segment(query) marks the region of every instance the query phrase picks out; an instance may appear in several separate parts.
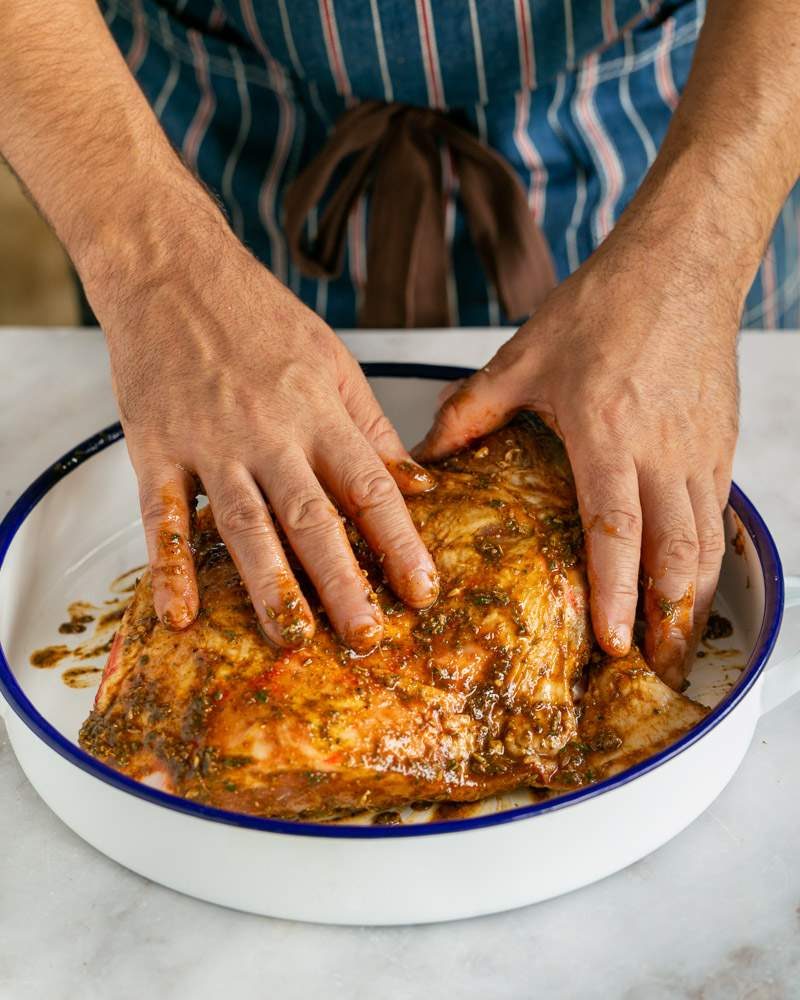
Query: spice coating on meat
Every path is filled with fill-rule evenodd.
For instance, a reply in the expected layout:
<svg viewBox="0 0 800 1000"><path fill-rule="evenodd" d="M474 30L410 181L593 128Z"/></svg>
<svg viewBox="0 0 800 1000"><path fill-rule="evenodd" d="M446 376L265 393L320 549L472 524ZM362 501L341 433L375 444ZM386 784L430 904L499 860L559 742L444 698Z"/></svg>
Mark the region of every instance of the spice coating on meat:
<svg viewBox="0 0 800 1000"><path fill-rule="evenodd" d="M155 617L148 573L142 577L126 613L91 714L81 730L81 745L99 758L134 777L199 802L265 816L327 818L425 800L474 800L517 786L559 784L558 773L577 770L562 756L579 738L574 686L581 678L592 648L582 539L573 484L566 456L557 440L540 424L521 418L467 450L430 468L437 487L407 502L441 577L441 597L431 609L416 612L399 603L383 581L380 562L349 523L348 535L386 618L385 638L367 655L352 654L334 635L316 597L298 573L317 620L316 636L299 649L277 650L262 636L251 604L207 508L198 514L195 544L202 611L194 624L181 633L169 632ZM583 771L571 783L587 780Z"/></svg>

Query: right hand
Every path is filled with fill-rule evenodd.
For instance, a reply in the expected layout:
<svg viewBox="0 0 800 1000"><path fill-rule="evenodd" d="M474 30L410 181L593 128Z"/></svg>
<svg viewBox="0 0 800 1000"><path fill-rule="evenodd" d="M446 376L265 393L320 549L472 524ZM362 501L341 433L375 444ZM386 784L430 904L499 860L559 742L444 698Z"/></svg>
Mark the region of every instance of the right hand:
<svg viewBox="0 0 800 1000"><path fill-rule="evenodd" d="M168 271L139 282L115 275L116 293L105 286L87 287L92 304L107 334L115 389L130 456L137 474L157 613L166 626L179 630L191 624L198 612L198 592L190 545L190 506L200 477L219 530L239 570L266 635L276 644L297 647L313 635L314 618L289 566L271 516L272 511L316 590L334 628L348 646L363 651L381 641L382 614L350 547L332 496L381 558L389 585L410 607L425 608L437 598L438 582L435 567L414 526L401 494L429 490L434 482L409 456L375 398L359 366L332 330L254 259L226 228L197 240Z"/></svg>

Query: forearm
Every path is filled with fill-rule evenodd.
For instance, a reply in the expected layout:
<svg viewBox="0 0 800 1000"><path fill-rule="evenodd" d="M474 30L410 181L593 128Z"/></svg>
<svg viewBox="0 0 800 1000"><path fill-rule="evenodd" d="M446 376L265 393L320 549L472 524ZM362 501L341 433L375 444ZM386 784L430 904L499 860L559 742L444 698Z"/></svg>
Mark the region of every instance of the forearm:
<svg viewBox="0 0 800 1000"><path fill-rule="evenodd" d="M800 96L800 12L794 0L710 0L690 75L679 106L653 166L621 221L619 235L630 241L674 247L676 259L664 263L680 267L683 259L688 271L702 261L700 281L724 275L740 307L763 254L778 212L800 173L800 129L796 126Z"/></svg>
<svg viewBox="0 0 800 1000"><path fill-rule="evenodd" d="M2 59L0 63L0 149L55 230L85 280L103 282L115 260L144 280L173 257L180 245L182 217L206 217L212 225L224 227L222 213L177 157L115 44L93 0L64 0L56 5L37 0L17 0L4 11Z"/></svg>

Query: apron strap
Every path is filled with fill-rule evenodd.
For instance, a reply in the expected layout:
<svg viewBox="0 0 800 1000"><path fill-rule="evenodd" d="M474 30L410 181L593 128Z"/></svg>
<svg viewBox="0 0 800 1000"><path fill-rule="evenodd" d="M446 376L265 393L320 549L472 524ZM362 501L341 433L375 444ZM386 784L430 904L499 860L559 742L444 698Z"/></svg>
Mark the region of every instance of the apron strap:
<svg viewBox="0 0 800 1000"><path fill-rule="evenodd" d="M445 205L441 166L441 148L446 143L452 156L471 236L505 313L513 321L529 316L555 284L555 271L547 243L533 219L522 185L508 162L441 111L368 101L355 106L339 119L322 149L289 186L285 198L285 224L290 252L301 271L311 277L329 279L341 274L348 218L359 197L369 189L371 201L367 254L367 282L359 318L361 327L436 327L449 325L447 279L450 265L445 236ZM303 230L310 213L321 201L335 174L337 183L322 212L315 238L309 243L303 240Z"/></svg>

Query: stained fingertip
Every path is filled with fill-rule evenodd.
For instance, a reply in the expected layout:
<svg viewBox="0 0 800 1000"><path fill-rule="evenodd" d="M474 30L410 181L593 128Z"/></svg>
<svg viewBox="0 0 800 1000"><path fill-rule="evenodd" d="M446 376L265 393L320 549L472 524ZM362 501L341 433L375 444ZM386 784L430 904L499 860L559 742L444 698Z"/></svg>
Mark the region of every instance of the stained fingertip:
<svg viewBox="0 0 800 1000"><path fill-rule="evenodd" d="M400 461L388 460L385 464L401 492L405 495L410 496L417 495L431 491L437 486L437 480L433 475L412 459L408 458Z"/></svg>
<svg viewBox="0 0 800 1000"><path fill-rule="evenodd" d="M315 632L315 622L306 601L298 591L283 596L280 606L276 608L263 601L259 617L262 630L272 643L281 647L298 648L312 639Z"/></svg>
<svg viewBox="0 0 800 1000"><path fill-rule="evenodd" d="M181 631L192 625L197 616L197 608L192 608L185 600L172 598L165 603L156 604L156 612L163 625L170 631Z"/></svg>
<svg viewBox="0 0 800 1000"><path fill-rule="evenodd" d="M435 446L437 441L440 437L440 419L442 411L441 409L434 415L434 422L424 437L415 445L409 451L412 459L418 463L434 460L435 456Z"/></svg>
<svg viewBox="0 0 800 1000"><path fill-rule="evenodd" d="M686 678L686 665L689 649L688 640L680 633L676 631L670 633L668 637L656 643L650 657L652 668L662 681L674 689L679 691L683 689Z"/></svg>
<svg viewBox="0 0 800 1000"><path fill-rule="evenodd" d="M588 573L590 584L590 604L595 635L600 646L609 656L622 657L629 653L632 640L632 627L637 605L638 539L633 536L624 540L618 536L605 536L598 542L591 531L587 534Z"/></svg>
<svg viewBox="0 0 800 1000"><path fill-rule="evenodd" d="M293 576L285 570L279 570L268 588L268 596L254 596L253 605L263 634L275 647L290 648L299 648L312 639L315 632L315 621L307 601Z"/></svg>
<svg viewBox="0 0 800 1000"><path fill-rule="evenodd" d="M397 589L401 598L407 604L416 609L426 609L435 603L439 595L440 584L438 575L435 570L424 568L419 568L414 570L403 580L398 584Z"/></svg>
<svg viewBox="0 0 800 1000"><path fill-rule="evenodd" d="M261 635L267 642L270 646L276 649L280 649L282 645L279 631L272 622L257 615L256 619L259 631Z"/></svg>
<svg viewBox="0 0 800 1000"><path fill-rule="evenodd" d="M438 415L434 425L422 440L410 449L410 454L416 462L430 462L437 461L460 450L490 431L493 427L481 428L475 428L468 432L446 433L442 430Z"/></svg>
<svg viewBox="0 0 800 1000"><path fill-rule="evenodd" d="M191 546L189 542L190 524L188 482L183 472L176 479L174 466L164 470L145 470L140 479L140 500L149 558L153 603L158 618L167 629L179 631L190 626L198 615L199 603Z"/></svg>
<svg viewBox="0 0 800 1000"><path fill-rule="evenodd" d="M383 636L383 623L374 616L367 614L353 616L345 625L343 630L342 639L346 646L358 653L368 653L379 644Z"/></svg>
<svg viewBox="0 0 800 1000"><path fill-rule="evenodd" d="M294 649L301 648L313 638L315 631L315 622L302 619L296 619L286 624L279 623L276 618L266 615L257 617L261 633L268 640L270 644L279 649L283 648Z"/></svg>
<svg viewBox="0 0 800 1000"><path fill-rule="evenodd" d="M173 631L180 631L191 625L196 618L199 610L199 599L194 574L194 568L188 544L183 540L181 544L185 551L180 553L178 557L173 557L162 563L156 563L151 568L151 574L154 606L158 617L164 626Z"/></svg>
<svg viewBox="0 0 800 1000"><path fill-rule="evenodd" d="M717 489L710 476L703 478L692 478L687 483L695 515L700 550L699 554L694 613L694 626L692 640L692 650L698 645L708 621L717 588L721 566L725 551L725 536L723 515L720 509Z"/></svg>
<svg viewBox="0 0 800 1000"><path fill-rule="evenodd" d="M645 589L645 614L647 621L645 641L645 655L652 668L665 683L677 690L681 690L686 676L690 641L694 631L694 587L690 585L678 599L670 599L654 585L650 578Z"/></svg>
<svg viewBox="0 0 800 1000"><path fill-rule="evenodd" d="M296 618L280 626L280 634L287 646L295 647L300 647L312 639L315 633L315 621L302 618Z"/></svg>
<svg viewBox="0 0 800 1000"><path fill-rule="evenodd" d="M614 625L608 625L597 634L598 641L602 649L609 655L615 657L624 657L630 652L632 633L630 626L624 623Z"/></svg>
<svg viewBox="0 0 800 1000"><path fill-rule="evenodd" d="M153 567L151 573L153 584L153 598L156 614L164 626L173 631L180 631L190 626L196 620L199 610L199 600L192 562L182 565L170 565L166 567Z"/></svg>
<svg viewBox="0 0 800 1000"><path fill-rule="evenodd" d="M488 367L468 380L453 393L440 408L434 418L433 424L424 439L411 450L411 454L416 461L434 461L459 450L475 440L503 425L520 407L521 403L509 385L503 391L488 374Z"/></svg>

